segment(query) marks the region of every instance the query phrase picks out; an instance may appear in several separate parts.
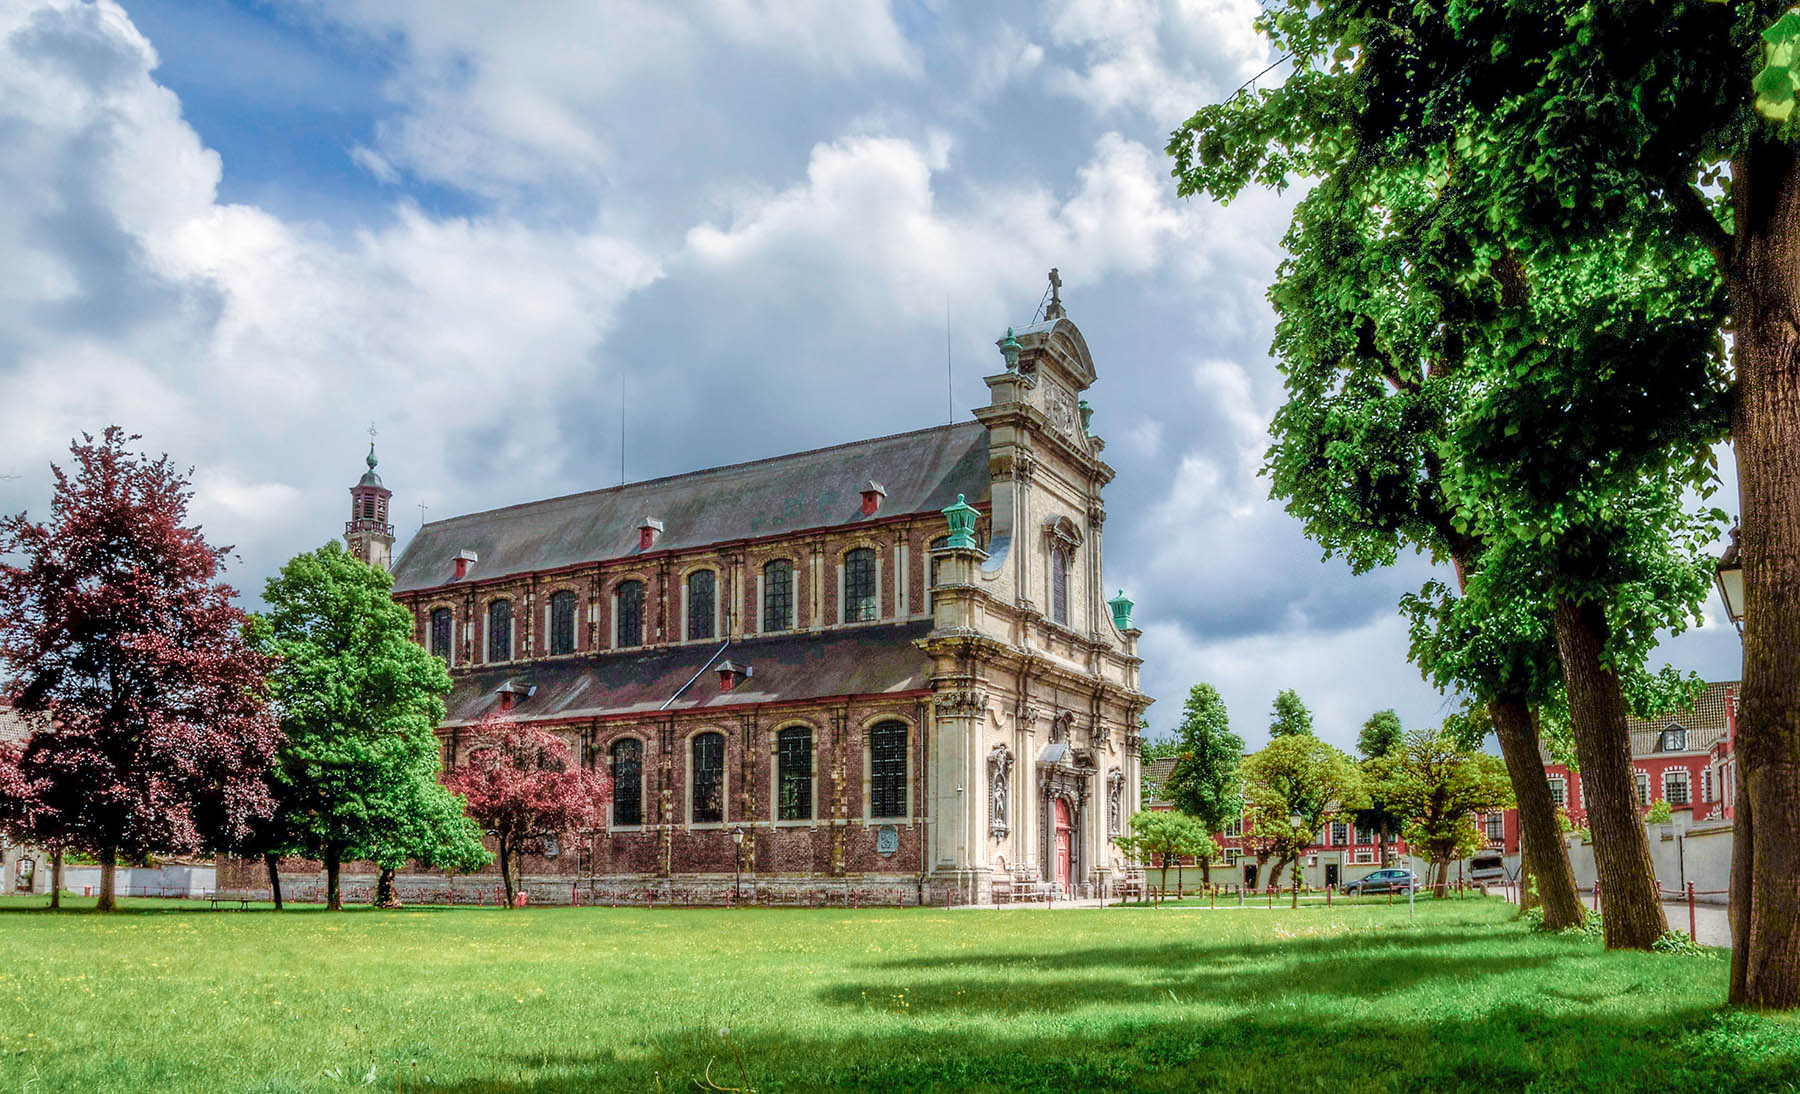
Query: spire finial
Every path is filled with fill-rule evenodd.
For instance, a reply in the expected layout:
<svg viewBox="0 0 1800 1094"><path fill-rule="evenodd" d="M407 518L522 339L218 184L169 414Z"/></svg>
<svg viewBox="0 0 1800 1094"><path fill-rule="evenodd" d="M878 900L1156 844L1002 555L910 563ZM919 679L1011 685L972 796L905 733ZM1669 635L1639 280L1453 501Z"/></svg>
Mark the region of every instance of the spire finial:
<svg viewBox="0 0 1800 1094"><path fill-rule="evenodd" d="M375 439L377 435L377 430L374 422L371 421L368 431L371 440L369 452L365 461L369 469L372 471L376 468L378 461L375 452Z"/></svg>
<svg viewBox="0 0 1800 1094"><path fill-rule="evenodd" d="M1060 289L1062 285L1058 268L1052 268L1049 272L1048 277L1050 288L1050 300L1045 312L1045 319L1055 319L1065 317L1065 312L1060 297Z"/></svg>

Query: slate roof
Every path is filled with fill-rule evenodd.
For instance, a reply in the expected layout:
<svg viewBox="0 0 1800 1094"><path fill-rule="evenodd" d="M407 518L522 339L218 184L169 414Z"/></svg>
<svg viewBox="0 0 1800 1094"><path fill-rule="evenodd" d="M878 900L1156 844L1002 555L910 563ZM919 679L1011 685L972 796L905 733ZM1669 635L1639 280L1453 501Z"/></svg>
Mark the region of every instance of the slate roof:
<svg viewBox="0 0 1800 1094"><path fill-rule="evenodd" d="M899 514L941 510L963 493L972 504L986 501L989 487L987 430L978 422L965 422L507 507L428 523L420 529L393 568L397 594L450 584L455 555L468 548L480 557L469 570L468 580L480 580L638 554L638 526L646 516L662 521L665 529L654 550L680 549L821 527L838 526ZM862 517L860 490L872 479L887 489L880 515Z"/></svg>
<svg viewBox="0 0 1800 1094"><path fill-rule="evenodd" d="M1665 714L1648 720L1628 716L1632 755L1638 758L1660 753L1661 731L1678 724L1687 730L1686 752L1704 752L1726 737L1728 730L1726 714L1726 696L1728 691L1737 691L1740 686L1738 681L1710 682L1692 709Z"/></svg>
<svg viewBox="0 0 1800 1094"><path fill-rule="evenodd" d="M1145 770L1143 777L1147 790L1146 806L1153 804L1165 804L1160 795L1161 788L1172 772L1176 761L1174 757L1164 757L1153 760Z"/></svg>
<svg viewBox="0 0 1800 1094"><path fill-rule="evenodd" d="M886 694L930 690L931 660L914 643L932 630L930 620L737 641L722 651L713 643L651 649L638 654L609 653L591 657L498 667L457 676L446 706L445 726L468 725L499 709L498 688L508 683L536 689L514 703L507 717L523 720L573 719L659 712L672 697L681 694L667 709L670 713L709 709L728 710L754 704L837 696ZM716 669L725 660L752 667L754 674L729 691L720 691Z"/></svg>

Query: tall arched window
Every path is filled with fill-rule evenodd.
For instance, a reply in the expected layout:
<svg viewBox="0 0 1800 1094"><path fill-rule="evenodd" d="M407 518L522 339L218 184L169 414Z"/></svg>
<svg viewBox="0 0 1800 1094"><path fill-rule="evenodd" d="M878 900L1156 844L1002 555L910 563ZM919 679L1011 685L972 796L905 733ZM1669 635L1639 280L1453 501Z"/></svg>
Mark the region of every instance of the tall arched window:
<svg viewBox="0 0 1800 1094"><path fill-rule="evenodd" d="M620 647L638 646L643 644L644 584L640 581L632 580L620 583L615 591L616 607L616 645Z"/></svg>
<svg viewBox="0 0 1800 1094"><path fill-rule="evenodd" d="M812 819L812 788L813 766L812 731L803 725L781 730L777 736L777 820L789 821Z"/></svg>
<svg viewBox="0 0 1800 1094"><path fill-rule="evenodd" d="M894 818L907 816L907 726L898 720L877 723L869 731L870 813L871 818Z"/></svg>
<svg viewBox="0 0 1800 1094"><path fill-rule="evenodd" d="M1050 586L1051 618L1055 622L1066 626L1069 622L1068 603L1068 556L1064 548L1059 545L1053 545L1050 554Z"/></svg>
<svg viewBox="0 0 1800 1094"><path fill-rule="evenodd" d="M616 826L638 826L642 824L642 742L635 738L621 738L612 744L610 752L613 795L612 823Z"/></svg>
<svg viewBox="0 0 1800 1094"><path fill-rule="evenodd" d="M512 656L512 606L509 600L496 600L489 604L489 627L488 660L494 662L510 660Z"/></svg>
<svg viewBox="0 0 1800 1094"><path fill-rule="evenodd" d="M566 589L551 594L549 606L550 623L549 630L549 651L552 655L574 653L576 646L576 594Z"/></svg>
<svg viewBox="0 0 1800 1094"><path fill-rule="evenodd" d="M447 663L451 662L454 625L452 613L449 608L437 608L432 611L430 617L430 647L433 654Z"/></svg>
<svg viewBox="0 0 1800 1094"><path fill-rule="evenodd" d="M762 631L772 632L790 629L793 625L793 565L790 560L782 559L769 562L763 568L762 609L763 614Z"/></svg>
<svg viewBox="0 0 1800 1094"><path fill-rule="evenodd" d="M695 736L692 741L691 786L691 822L696 823L720 823L724 817L724 762L725 740L721 733L707 732Z"/></svg>
<svg viewBox="0 0 1800 1094"><path fill-rule="evenodd" d="M714 570L697 570L688 576L686 584L687 594L687 638L691 640L711 638L715 632L715 598L716 576Z"/></svg>
<svg viewBox="0 0 1800 1094"><path fill-rule="evenodd" d="M928 574L927 605L929 611L935 611L935 594L930 590L938 584L941 560L933 555L929 561ZM933 550L948 546L948 536L942 536L933 540L929 546Z"/></svg>
<svg viewBox="0 0 1800 1094"><path fill-rule="evenodd" d="M857 548L846 553L843 562L843 578L844 596L842 621L847 623L873 621L877 618L878 606L876 588L876 552L871 548Z"/></svg>

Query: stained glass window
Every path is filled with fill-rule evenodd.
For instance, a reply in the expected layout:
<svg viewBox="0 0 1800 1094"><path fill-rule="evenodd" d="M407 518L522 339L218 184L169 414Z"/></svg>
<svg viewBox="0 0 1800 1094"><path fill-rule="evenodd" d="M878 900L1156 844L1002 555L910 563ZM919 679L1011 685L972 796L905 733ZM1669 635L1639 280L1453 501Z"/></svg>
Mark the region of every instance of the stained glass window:
<svg viewBox="0 0 1800 1094"><path fill-rule="evenodd" d="M710 570L698 570L687 577L687 638L692 639L702 639L714 637L715 571Z"/></svg>
<svg viewBox="0 0 1800 1094"><path fill-rule="evenodd" d="M493 662L510 660L512 656L512 606L509 600L498 600L491 603L488 610L489 624L488 661Z"/></svg>
<svg viewBox="0 0 1800 1094"><path fill-rule="evenodd" d="M786 630L793 626L793 563L784 559L768 562L763 569L763 614L762 631L767 632Z"/></svg>
<svg viewBox="0 0 1800 1094"><path fill-rule="evenodd" d="M622 647L643 645L644 584L640 581L633 580L620 583L616 590L617 619L616 630L616 645Z"/></svg>
<svg viewBox="0 0 1800 1094"><path fill-rule="evenodd" d="M430 633L431 653L448 663L451 659L453 636L453 615L449 608L438 608L432 611L430 619Z"/></svg>
<svg viewBox="0 0 1800 1094"><path fill-rule="evenodd" d="M849 551L844 557L844 596L843 621L847 623L871 621L877 619L876 576L876 552L870 548L860 548Z"/></svg>
<svg viewBox="0 0 1800 1094"><path fill-rule="evenodd" d="M637 826L642 824L642 742L634 738L621 738L611 745L611 775L613 782L613 824L617 826Z"/></svg>
<svg viewBox="0 0 1800 1094"><path fill-rule="evenodd" d="M777 737L777 787L778 819L786 821L812 819L812 789L813 759L811 730L803 725L782 730Z"/></svg>
<svg viewBox="0 0 1800 1094"><path fill-rule="evenodd" d="M907 769L907 727L903 722L891 721L878 724L871 728L869 737L870 757L870 815L874 818L905 817L907 802L906 785Z"/></svg>
<svg viewBox="0 0 1800 1094"><path fill-rule="evenodd" d="M1051 619L1058 624L1067 625L1069 620L1068 607L1068 557L1061 546L1053 546L1050 555L1050 581Z"/></svg>
<svg viewBox="0 0 1800 1094"><path fill-rule="evenodd" d="M724 819L724 736L718 733L702 733L692 740L692 781L691 790L692 822L697 823L718 823Z"/></svg>
<svg viewBox="0 0 1800 1094"><path fill-rule="evenodd" d="M572 654L576 647L576 595L572 591L562 590L551 595L550 602L550 654Z"/></svg>

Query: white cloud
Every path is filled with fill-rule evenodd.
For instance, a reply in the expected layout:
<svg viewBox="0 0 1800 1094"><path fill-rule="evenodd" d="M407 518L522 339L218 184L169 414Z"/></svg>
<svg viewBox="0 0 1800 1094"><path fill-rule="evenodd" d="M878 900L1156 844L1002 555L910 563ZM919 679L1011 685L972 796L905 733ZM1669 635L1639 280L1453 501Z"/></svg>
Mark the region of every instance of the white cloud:
<svg viewBox="0 0 1800 1094"><path fill-rule="evenodd" d="M1051 86L1084 102L1101 116L1126 109L1146 114L1161 128L1173 127L1203 104L1231 91L1238 83L1263 68L1269 60L1266 44L1251 28L1260 6L1253 0L1062 0L1052 12L1052 41L1081 55L1077 66L1055 69Z"/></svg>

